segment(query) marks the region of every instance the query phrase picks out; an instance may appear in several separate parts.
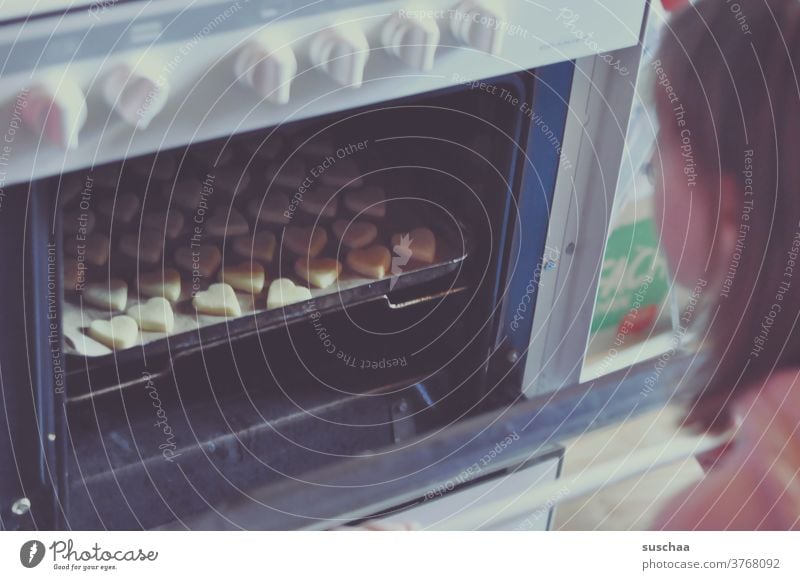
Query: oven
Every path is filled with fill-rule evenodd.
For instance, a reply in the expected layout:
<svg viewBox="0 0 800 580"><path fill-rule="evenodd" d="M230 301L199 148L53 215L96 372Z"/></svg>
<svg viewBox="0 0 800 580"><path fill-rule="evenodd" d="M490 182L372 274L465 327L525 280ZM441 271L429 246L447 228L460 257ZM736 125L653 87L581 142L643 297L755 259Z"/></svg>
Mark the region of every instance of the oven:
<svg viewBox="0 0 800 580"><path fill-rule="evenodd" d="M646 1L493 2L444 0L420 4L364 0L143 2L124 0L2 16L0 39L6 57L0 78L4 139L0 164L0 232L4 283L0 285L1 371L0 521L5 529L324 528L375 518L439 521L493 498L558 481L562 437L595 421L602 406L607 422L625 414L624 396L576 384L593 306L584 299L594 290L632 103ZM549 507L525 525L547 528ZM485 525L510 530L520 522L498 522Z"/></svg>

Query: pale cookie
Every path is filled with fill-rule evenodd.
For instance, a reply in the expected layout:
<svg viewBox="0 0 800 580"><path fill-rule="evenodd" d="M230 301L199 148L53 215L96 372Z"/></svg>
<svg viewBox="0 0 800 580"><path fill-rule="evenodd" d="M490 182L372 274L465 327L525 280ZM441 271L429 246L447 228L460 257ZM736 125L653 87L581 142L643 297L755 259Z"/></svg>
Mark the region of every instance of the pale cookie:
<svg viewBox="0 0 800 580"><path fill-rule="evenodd" d="M98 211L110 220L122 224L130 224L136 216L140 203L139 198L135 195L128 193L122 193L115 195L109 195L101 199L98 203Z"/></svg>
<svg viewBox="0 0 800 580"><path fill-rule="evenodd" d="M249 172L243 169L232 165L228 165L220 168L214 168L211 172L214 177L216 190L230 197L232 197L246 190L249 185L251 180Z"/></svg>
<svg viewBox="0 0 800 580"><path fill-rule="evenodd" d="M267 170L266 178L268 186L278 185L295 191L306 178L308 174L307 168L305 163L297 157L293 157L284 163L277 163L270 166Z"/></svg>
<svg viewBox="0 0 800 580"><path fill-rule="evenodd" d="M326 288L333 284L337 279L342 270L342 264L337 260L330 258L311 258L299 257L295 263L295 273L310 284L319 288Z"/></svg>
<svg viewBox="0 0 800 580"><path fill-rule="evenodd" d="M317 186L316 188L305 193L300 204L300 210L315 217L318 216L324 219L331 219L335 218L338 207L338 200L336 196L336 190L331 188Z"/></svg>
<svg viewBox="0 0 800 580"><path fill-rule="evenodd" d="M376 226L369 222L358 220L351 221L343 220L337 220L332 225L332 229L336 237L341 241L342 245L349 249L355 249L364 247L370 244L376 239L378 232Z"/></svg>
<svg viewBox="0 0 800 580"><path fill-rule="evenodd" d="M129 316L126 315L114 316L110 321L100 320L95 320L91 322L89 329L89 336L99 342L112 349L124 349L133 346L136 342L138 335L138 327L136 321Z"/></svg>
<svg viewBox="0 0 800 580"><path fill-rule="evenodd" d="M79 260L95 266L102 266L106 264L108 260L110 249L109 237L104 234L98 233L93 233L85 236L85 239L78 239L77 236L69 236L66 241L66 250L69 255Z"/></svg>
<svg viewBox="0 0 800 580"><path fill-rule="evenodd" d="M383 218L386 214L385 194L381 188L370 186L359 190L348 192L345 196L344 203L347 209L354 213L379 218Z"/></svg>
<svg viewBox="0 0 800 580"><path fill-rule="evenodd" d="M181 247L177 249L174 256L175 262L180 268L195 275L203 277L209 277L216 273L221 262L222 256L220 250L216 246L208 244L202 244L196 247Z"/></svg>
<svg viewBox="0 0 800 580"><path fill-rule="evenodd" d="M272 232L266 231L256 233L253 237L244 237L236 238L233 243L233 249L235 253L243 258L250 259L266 263L272 263L274 259L276 244L276 237Z"/></svg>
<svg viewBox="0 0 800 580"><path fill-rule="evenodd" d="M177 238L182 230L185 222L184 214L174 208L167 211L153 212L148 212L143 215L142 222L142 229L156 232L166 239L173 240Z"/></svg>
<svg viewBox="0 0 800 580"><path fill-rule="evenodd" d="M273 309L308 300L312 298L311 290L303 286L296 286L293 281L287 278L280 278L273 281L270 285L267 298L267 309Z"/></svg>
<svg viewBox="0 0 800 580"><path fill-rule="evenodd" d="M317 257L327 244L328 238L326 228L310 226L306 227L298 226L289 226L284 229L283 242L287 249L299 256L309 256L313 258Z"/></svg>
<svg viewBox="0 0 800 580"><path fill-rule="evenodd" d="M263 202L255 199L249 202L247 208L249 215L263 223L281 225L289 223L290 219L289 209L290 207L290 201L288 195L281 193L269 193L267 197L263 199Z"/></svg>
<svg viewBox="0 0 800 580"><path fill-rule="evenodd" d="M143 304L139 304L132 306L127 310L127 314L136 321L139 327L142 331L163 332L168 333L172 331L174 327L174 316L172 308L169 301L162 297L153 297Z"/></svg>
<svg viewBox="0 0 800 580"><path fill-rule="evenodd" d="M258 294L263 290L266 278L263 266L257 263L250 262L236 265L224 265L220 272L219 277L220 282L226 283L235 289L244 292L252 294Z"/></svg>
<svg viewBox="0 0 800 580"><path fill-rule="evenodd" d="M64 234L77 234L88 235L93 231L96 223L96 219L94 213L90 210L85 210L76 209L63 212L62 217L62 227Z"/></svg>
<svg viewBox="0 0 800 580"><path fill-rule="evenodd" d="M119 248L122 253L130 258L137 260L140 264L154 265L160 262L163 251L163 242L161 238L152 235L148 235L146 231L143 231L141 236L137 234L125 234L120 239Z"/></svg>
<svg viewBox="0 0 800 580"><path fill-rule="evenodd" d="M206 220L205 228L208 234L215 237L232 237L246 235L249 233L249 227L245 218L234 208L221 208L216 210L212 216Z"/></svg>
<svg viewBox="0 0 800 580"><path fill-rule="evenodd" d="M200 313L221 316L237 317L241 315L241 308L236 295L232 287L225 283L217 283L209 286L208 290L199 292L195 296L193 300L193 304L196 310Z"/></svg>
<svg viewBox="0 0 800 580"><path fill-rule="evenodd" d="M144 295L150 297L162 297L174 303L179 300L181 292L181 280L180 275L176 269L168 268L162 272L161 270L150 272L142 273L138 276L137 285L139 292Z"/></svg>
<svg viewBox="0 0 800 580"><path fill-rule="evenodd" d="M410 233L398 234L393 235L391 241L394 252L399 256L409 256L412 260L428 264L434 263L436 254L436 238L432 231L428 228L414 228Z"/></svg>
<svg viewBox="0 0 800 580"><path fill-rule="evenodd" d="M378 245L374 245L364 248L351 250L347 255L346 262L349 268L355 272L365 277L379 279L385 276L389 273L391 266L391 255L388 249L383 246Z"/></svg>
<svg viewBox="0 0 800 580"><path fill-rule="evenodd" d="M357 164L350 158L338 159L334 165L322 173L321 178L321 183L338 188L345 187L361 187L363 184L363 179L360 175L360 170Z"/></svg>
<svg viewBox="0 0 800 580"><path fill-rule="evenodd" d="M173 188L165 186L165 195L172 198L170 203L187 210L193 211L197 208L204 196L209 196L214 192L212 187L195 179L186 179L175 184Z"/></svg>
<svg viewBox="0 0 800 580"><path fill-rule="evenodd" d="M107 310L124 311L127 305L128 293L128 286L125 281L118 279L112 279L106 282L90 283L85 285L82 293L84 302L95 307Z"/></svg>

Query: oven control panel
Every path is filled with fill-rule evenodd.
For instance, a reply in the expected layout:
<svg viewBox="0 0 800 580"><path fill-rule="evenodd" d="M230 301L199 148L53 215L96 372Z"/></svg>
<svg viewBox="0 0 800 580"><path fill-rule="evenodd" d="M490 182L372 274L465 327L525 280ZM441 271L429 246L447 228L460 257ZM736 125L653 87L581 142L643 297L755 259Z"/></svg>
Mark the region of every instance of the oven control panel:
<svg viewBox="0 0 800 580"><path fill-rule="evenodd" d="M45 14L20 6L0 17L0 50L5 56L0 81L0 187L128 157L458 85L491 92L492 87L475 81L594 54L608 54L607 66L614 66L611 51L637 43L647 0L606 0L603 4L588 0L459 0L400 1L324 0L309 3L284 0L184 0L94 2L81 7L72 2L49 0Z"/></svg>

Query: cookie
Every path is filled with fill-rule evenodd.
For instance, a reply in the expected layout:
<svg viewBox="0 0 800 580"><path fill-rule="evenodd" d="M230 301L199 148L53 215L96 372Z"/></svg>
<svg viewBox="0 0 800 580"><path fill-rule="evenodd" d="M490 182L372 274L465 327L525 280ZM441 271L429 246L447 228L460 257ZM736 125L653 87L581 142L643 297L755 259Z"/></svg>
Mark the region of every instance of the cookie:
<svg viewBox="0 0 800 580"><path fill-rule="evenodd" d="M151 231L168 240L173 240L177 238L183 229L185 221L184 214L174 208L166 211L146 212L142 218L142 229Z"/></svg>
<svg viewBox="0 0 800 580"><path fill-rule="evenodd" d="M128 286L125 281L118 279L111 279L110 281L85 284L82 294L84 302L92 306L106 310L120 311L124 311L127 305L128 293Z"/></svg>
<svg viewBox="0 0 800 580"><path fill-rule="evenodd" d="M407 233L393 235L391 241L394 252L399 256L403 256L408 255L410 259L421 263L430 264L435 261L436 253L436 239L434 233L428 228L416 228Z"/></svg>
<svg viewBox="0 0 800 580"><path fill-rule="evenodd" d="M267 224L283 225L289 223L290 219L289 209L290 205L290 200L288 195L281 193L276 192L268 194L263 200L254 199L249 202L247 208L249 215L254 219Z"/></svg>
<svg viewBox="0 0 800 580"><path fill-rule="evenodd" d="M172 308L169 301L162 297L153 297L145 303L132 306L128 308L127 314L135 320L141 330L146 331L170 333L174 327L174 316Z"/></svg>
<svg viewBox="0 0 800 580"><path fill-rule="evenodd" d="M335 218L338 208L338 199L336 195L336 190L331 188L316 186L315 188L305 193L300 204L300 209L306 214L323 219L331 219Z"/></svg>
<svg viewBox="0 0 800 580"><path fill-rule="evenodd" d="M271 232L267 231L261 231L252 236L236 238L233 243L233 249L236 254L241 257L249 260L253 260L269 264L273 262L277 243L275 235Z"/></svg>
<svg viewBox="0 0 800 580"><path fill-rule="evenodd" d="M388 249L383 246L378 245L375 245L363 248L351 250L348 254L346 260L347 265L350 269L359 274L368 278L380 279L384 277L389 273L391 266L391 255Z"/></svg>
<svg viewBox="0 0 800 580"><path fill-rule="evenodd" d="M110 243L107 235L95 232L88 235L83 240L79 239L75 236L68 236L65 241L65 252L68 256L95 266L102 266L107 263L110 251Z"/></svg>
<svg viewBox="0 0 800 580"><path fill-rule="evenodd" d="M257 263L251 262L234 265L224 264L219 274L219 281L228 284L236 290L252 294L258 294L263 290L266 278L263 266Z"/></svg>
<svg viewBox="0 0 800 580"><path fill-rule="evenodd" d="M330 258L311 258L299 257L295 263L295 271L297 275L311 284L319 288L326 288L333 284L338 278L342 270L342 264L337 260Z"/></svg>
<svg viewBox="0 0 800 580"><path fill-rule="evenodd" d="M150 297L162 297L174 303L179 300L181 292L181 280L180 275L176 269L168 268L163 271L160 270L140 273L137 279L137 287L140 294Z"/></svg>
<svg viewBox="0 0 800 580"><path fill-rule="evenodd" d="M287 278L279 278L270 283L267 299L267 309L273 309L308 300L312 298L311 290L303 286L296 286L294 282Z"/></svg>
<svg viewBox="0 0 800 580"><path fill-rule="evenodd" d="M320 180L322 183L335 188L350 187L359 187L363 186L363 179L359 168L355 161L349 158L338 159L334 165L322 173Z"/></svg>
<svg viewBox="0 0 800 580"><path fill-rule="evenodd" d="M100 199L97 205L98 212L104 216L110 221L122 224L130 224L136 216L140 205L139 198L135 195L128 193L123 193L115 195L110 194Z"/></svg>
<svg viewBox="0 0 800 580"><path fill-rule="evenodd" d="M175 263L180 268L190 273L194 276L209 277L213 276L217 271L220 265L222 259L222 255L220 251L216 246L209 244L201 244L198 246L184 246L177 249L174 255Z"/></svg>
<svg viewBox="0 0 800 580"><path fill-rule="evenodd" d="M372 186L368 186L356 191L350 191L345 194L344 201L345 207L354 214L368 216L378 218L383 218L386 214L385 192L380 188Z"/></svg>
<svg viewBox="0 0 800 580"><path fill-rule="evenodd" d="M203 195L210 195L213 190L203 183L196 179L187 179L174 184L174 188L171 184L165 186L164 194L170 198L170 204L186 210L193 211L197 208L203 198Z"/></svg>
<svg viewBox="0 0 800 580"><path fill-rule="evenodd" d="M232 287L225 283L217 283L209 286L208 290L198 292L193 299L193 305L199 313L221 316L236 317L241 316L241 308L235 293Z"/></svg>
<svg viewBox="0 0 800 580"><path fill-rule="evenodd" d="M324 227L314 226L289 226L285 228L283 236L283 243L286 248L297 256L316 258L322 251L326 245L328 240L327 232Z"/></svg>
<svg viewBox="0 0 800 580"><path fill-rule="evenodd" d="M125 234L120 238L119 249L122 254L137 261L141 264L152 265L158 264L161 260L163 249L163 242L161 238L143 232L141 236L137 234Z"/></svg>
<svg viewBox="0 0 800 580"><path fill-rule="evenodd" d="M213 215L206 220L205 225L206 232L211 236L220 238L225 237L231 237L247 235L249 232L249 226L245 218L234 208L220 208L215 211Z"/></svg>
<svg viewBox="0 0 800 580"><path fill-rule="evenodd" d="M370 222L359 220L347 221L349 220L337 220L332 225L332 230L337 238L345 248L354 249L365 247L372 243L377 237L378 231L376 226Z"/></svg>
<svg viewBox="0 0 800 580"><path fill-rule="evenodd" d="M126 315L114 316L110 321L102 320L95 320L91 322L88 333L91 338L112 349L124 349L133 346L136 342L139 332L136 320Z"/></svg>
<svg viewBox="0 0 800 580"><path fill-rule="evenodd" d="M210 171L214 178L215 189L229 197L233 197L246 190L249 185L251 180L250 173L246 170L233 165L227 165L225 166L216 168Z"/></svg>

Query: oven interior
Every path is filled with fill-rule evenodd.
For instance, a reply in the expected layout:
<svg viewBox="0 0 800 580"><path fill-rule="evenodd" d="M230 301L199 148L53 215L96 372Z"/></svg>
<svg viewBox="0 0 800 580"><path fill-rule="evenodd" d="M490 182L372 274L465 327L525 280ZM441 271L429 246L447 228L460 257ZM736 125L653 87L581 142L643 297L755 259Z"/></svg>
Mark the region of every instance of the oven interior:
<svg viewBox="0 0 800 580"><path fill-rule="evenodd" d="M400 271L390 279L368 281L277 310L258 310L114 351L88 355L75 346L75 334L64 333L66 384L59 499L60 525L74 529L148 529L206 509L229 497L245 497L248 489L302 475L338 460L379 452L493 406L519 393L519 387L491 385L486 373L492 353L508 252L508 225L514 217L517 164L526 126L519 110L484 92L460 88L215 140L34 183L30 190L49 210L32 219L47 217L62 271L73 262L71 238L82 198L74 190L91 175L95 228L110 240L108 262L86 272L88 282L140 274L141 264L119 250L124 236L145 239L141 216L168 212L180 181L213 174L236 194L209 196L207 214L236 210L247 219L251 234L261 226L247 206L281 191L291 197L293 189L279 171L294 168L299 157L310 167L328 151L355 161L359 172L345 176L386 191L387 217L375 220L380 239L389 240L389 234L424 224L453 250L439 263ZM113 199L115 193L137 196L136 210L127 224L101 215L101 199ZM496 80L495 84L532 103L532 83L516 75ZM279 257L267 267L267 279L293 277L292 260ZM62 312L81 307L81 295L64 281L60 298ZM163 238L160 269L193 230L184 228L176 240ZM297 210L298 225L320 225L320 217ZM277 236L279 249L284 226L267 226ZM221 239L223 262L229 259L228 241ZM325 251L342 252L333 239ZM342 184L337 194L345 195L350 185ZM255 300L265 301L266 289Z"/></svg>

